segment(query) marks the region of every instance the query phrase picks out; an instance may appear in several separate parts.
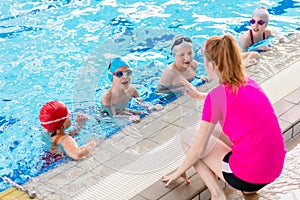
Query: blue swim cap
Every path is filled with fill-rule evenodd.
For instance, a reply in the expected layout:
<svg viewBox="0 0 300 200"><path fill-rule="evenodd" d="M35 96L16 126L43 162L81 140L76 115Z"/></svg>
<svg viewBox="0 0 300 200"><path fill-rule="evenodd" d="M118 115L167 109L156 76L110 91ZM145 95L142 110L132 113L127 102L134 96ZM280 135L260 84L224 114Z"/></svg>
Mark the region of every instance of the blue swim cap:
<svg viewBox="0 0 300 200"><path fill-rule="evenodd" d="M108 76L109 80L111 80L112 82L113 78L113 74L118 68L123 67L128 67L129 69L129 64L120 58L118 58L120 57L113 59L109 65L108 68Z"/></svg>

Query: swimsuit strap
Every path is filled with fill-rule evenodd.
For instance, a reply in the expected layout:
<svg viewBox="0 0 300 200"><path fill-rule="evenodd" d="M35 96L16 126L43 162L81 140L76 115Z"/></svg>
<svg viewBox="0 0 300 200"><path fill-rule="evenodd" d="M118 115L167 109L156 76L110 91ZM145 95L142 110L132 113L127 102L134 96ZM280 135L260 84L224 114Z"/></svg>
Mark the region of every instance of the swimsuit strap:
<svg viewBox="0 0 300 200"><path fill-rule="evenodd" d="M248 31L250 31L251 45L251 47L254 43L253 33L251 29Z"/></svg>
<svg viewBox="0 0 300 200"><path fill-rule="evenodd" d="M57 135L53 142L53 145L56 145L58 142L64 135Z"/></svg>
<svg viewBox="0 0 300 200"><path fill-rule="evenodd" d="M263 41L265 38L265 32L263 32Z"/></svg>

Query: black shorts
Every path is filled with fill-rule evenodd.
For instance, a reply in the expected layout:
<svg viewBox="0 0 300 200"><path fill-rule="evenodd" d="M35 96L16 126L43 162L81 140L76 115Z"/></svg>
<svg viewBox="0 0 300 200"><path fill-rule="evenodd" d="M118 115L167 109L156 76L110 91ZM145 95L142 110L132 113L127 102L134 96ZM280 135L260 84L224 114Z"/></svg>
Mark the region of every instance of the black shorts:
<svg viewBox="0 0 300 200"><path fill-rule="evenodd" d="M250 183L240 179L241 178L236 177L233 173L229 173L222 171L222 173L227 183L231 186L239 190L247 192L252 192L260 190L262 188L268 184L258 184ZM232 152L230 152L224 157L223 162L228 163L229 159L230 155L231 157Z"/></svg>

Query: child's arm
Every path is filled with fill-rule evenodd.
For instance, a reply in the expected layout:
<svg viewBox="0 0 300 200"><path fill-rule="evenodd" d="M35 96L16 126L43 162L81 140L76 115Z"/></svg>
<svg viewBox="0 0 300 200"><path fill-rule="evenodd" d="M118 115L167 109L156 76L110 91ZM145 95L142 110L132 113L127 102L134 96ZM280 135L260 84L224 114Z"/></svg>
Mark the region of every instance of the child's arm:
<svg viewBox="0 0 300 200"><path fill-rule="evenodd" d="M75 118L75 124L74 129L69 131L69 135L72 136L76 135L77 134L78 134L81 129L85 124L87 120L87 116L81 113L77 113L76 117Z"/></svg>
<svg viewBox="0 0 300 200"><path fill-rule="evenodd" d="M91 150L96 146L98 142L96 139L92 139L88 141L88 143L82 146L78 146L78 145L75 139L68 135L64 135L58 142L60 144L61 144L65 151L72 159L77 160L83 159L84 157L88 155Z"/></svg>

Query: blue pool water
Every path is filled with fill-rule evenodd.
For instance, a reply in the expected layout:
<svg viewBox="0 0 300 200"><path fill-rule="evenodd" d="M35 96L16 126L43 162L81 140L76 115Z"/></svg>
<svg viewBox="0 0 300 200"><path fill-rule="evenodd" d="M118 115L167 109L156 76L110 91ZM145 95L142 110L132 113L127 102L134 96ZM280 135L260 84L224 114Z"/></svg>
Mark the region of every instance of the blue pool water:
<svg viewBox="0 0 300 200"><path fill-rule="evenodd" d="M7 176L18 183L22 184L48 169L42 157L49 148L50 144L43 134L38 119L39 109L45 102L55 99L65 102L72 112L80 110L92 115L97 115L100 98L104 91L110 84L106 75L106 68L112 56L117 55L122 56L128 59L134 71L132 82L138 89L143 99L151 104L168 102L166 98L154 94L161 72L173 59L170 53L170 42L175 34L187 35L193 39L196 60L200 62L197 72L200 75L205 75L202 58L198 50L201 45L209 36L230 33L237 38L241 32L247 30L248 22L254 9L259 5L263 5L267 7L271 15L269 24L286 35L299 28L300 20L299 10L300 2L289 0L263 1L259 3L248 0L225 1L221 3L217 1L173 1L163 0L139 2L134 0L130 1L70 0L10 0L0 3L0 77L1 102L0 127L0 177ZM129 121L114 123L109 117L99 122L93 118L77 139L82 144L90 138L95 137L103 139L107 138L125 124ZM4 190L10 186L0 180L0 191ZM196 79L194 84L202 84ZM59 162L65 161L63 157Z"/></svg>

